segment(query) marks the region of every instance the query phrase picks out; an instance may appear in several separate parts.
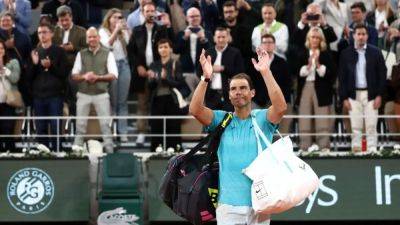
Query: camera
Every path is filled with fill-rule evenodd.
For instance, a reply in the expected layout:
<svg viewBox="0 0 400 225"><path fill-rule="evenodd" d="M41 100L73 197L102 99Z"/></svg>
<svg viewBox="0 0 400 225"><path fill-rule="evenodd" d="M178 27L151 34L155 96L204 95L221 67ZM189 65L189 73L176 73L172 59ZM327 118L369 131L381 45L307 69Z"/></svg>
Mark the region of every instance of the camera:
<svg viewBox="0 0 400 225"><path fill-rule="evenodd" d="M189 30L193 33L197 33L202 29L199 27L189 27Z"/></svg>
<svg viewBox="0 0 400 225"><path fill-rule="evenodd" d="M162 17L162 14L158 14L160 15L154 15L150 17L153 21L161 21Z"/></svg>
<svg viewBox="0 0 400 225"><path fill-rule="evenodd" d="M307 14L307 20L311 21L315 21L320 19L320 15L318 14Z"/></svg>

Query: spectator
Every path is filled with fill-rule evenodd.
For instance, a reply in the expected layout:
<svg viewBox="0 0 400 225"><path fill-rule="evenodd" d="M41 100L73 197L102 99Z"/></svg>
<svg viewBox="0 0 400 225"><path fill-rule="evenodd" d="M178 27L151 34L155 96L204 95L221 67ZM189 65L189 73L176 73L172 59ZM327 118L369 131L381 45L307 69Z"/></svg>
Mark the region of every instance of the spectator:
<svg viewBox="0 0 400 225"><path fill-rule="evenodd" d="M331 50L331 51L336 64L337 63L339 58L338 51L338 44L340 40L340 37L342 37L343 31L348 22L349 24L346 4L337 0L317 0L318 4L319 4L326 19L326 23L330 25L335 33L337 38L336 41L331 42L329 46Z"/></svg>
<svg viewBox="0 0 400 225"><path fill-rule="evenodd" d="M132 71L134 75L132 84L134 85L133 89L137 94L138 104L137 115L146 116L149 114L148 108L149 106L149 93L147 85L147 71L152 62L159 59L156 43L163 38L173 39L173 32L171 28L167 28L162 25L158 25L155 21L156 8L153 2L148 2L143 5L143 14L145 18L145 22L143 25L137 26L133 29L132 35L129 44L129 60L132 66ZM145 133L147 129L146 120L138 120L137 124L139 135L136 141L137 144L143 144L145 139L144 133Z"/></svg>
<svg viewBox="0 0 400 225"><path fill-rule="evenodd" d="M58 45L65 50L67 57L67 62L66 68L69 74L72 69L75 59L76 55L79 51L87 46L86 41L85 33L86 29L78 25L75 25L73 21L73 15L70 7L66 5L61 5L57 10L58 25L55 29L55 33L53 38L54 44Z"/></svg>
<svg viewBox="0 0 400 225"><path fill-rule="evenodd" d="M394 79L392 76L393 67L396 63L396 56L393 52L384 50L381 50L383 56L384 56L386 68L387 68L386 85L385 92L383 100L383 113L386 115L396 115L396 110L397 100L400 95L396 95L396 92L399 88L397 83L398 81L398 76L394 75ZM395 118L386 118L385 121L386 121L387 129L390 133L397 133L400 131L400 127ZM392 140L400 140L395 136L391 137L388 137Z"/></svg>
<svg viewBox="0 0 400 225"><path fill-rule="evenodd" d="M276 48L275 43L275 37L270 34L264 34L261 39L261 43L260 47L268 53L270 61L270 70L273 75L275 80L281 89L285 98L287 106L286 114L290 115L293 113L292 108L291 102L292 88L292 78L289 73L289 69L288 64L285 60L274 53ZM254 100L261 108L265 108L270 102L267 91L267 88L264 81L262 77L257 76L252 79L256 89ZM292 119L287 118L283 118L280 123L280 131L283 133L288 133Z"/></svg>
<svg viewBox="0 0 400 225"><path fill-rule="evenodd" d="M254 68L250 60L253 55L251 39L251 34L252 30L255 25L252 25L246 22L248 21L244 20L239 21L239 10L236 4L232 1L226 1L223 6L223 13L225 25L230 30L230 34L232 38L230 45L240 50L241 53L244 59L244 64L247 71ZM242 4L249 4L247 2Z"/></svg>
<svg viewBox="0 0 400 225"><path fill-rule="evenodd" d="M396 56L396 61L400 60L400 41L399 43L400 37L400 18L397 19L391 23L387 33L386 38L388 42L388 45L391 46L390 49L392 52L393 50ZM398 3L398 7L400 8L400 0Z"/></svg>
<svg viewBox="0 0 400 225"><path fill-rule="evenodd" d="M393 91L394 89L393 98L393 102L392 107L388 108L390 109L390 114L392 114L399 116L400 114L400 74L396 74L398 75L391 77L391 87ZM389 131L395 133L399 133L400 129L400 118L398 117L392 120L395 120L393 121L389 121L388 126L389 124ZM399 136L394 137L394 139L398 141L399 140ZM389 114L386 110L385 109L385 114Z"/></svg>
<svg viewBox="0 0 400 225"><path fill-rule="evenodd" d="M323 32L326 41L328 45L328 51L329 49L329 44L337 40L337 37L335 33L333 28L328 24L322 12L321 8L317 3L313 3L307 6L307 10L301 16L301 20L297 23L297 28L294 35L296 43L299 47L301 51L304 50L304 44L306 41L306 37L311 27L319 27Z"/></svg>
<svg viewBox="0 0 400 225"><path fill-rule="evenodd" d="M211 32L209 33L214 33L215 29L218 25L220 22L220 15L218 7L219 3L219 1L207 0L183 0L181 4L183 9L186 15L188 9L194 7L199 9L201 13L203 20L203 24L202 24L206 31Z"/></svg>
<svg viewBox="0 0 400 225"><path fill-rule="evenodd" d="M123 16L121 10L112 7L107 13L104 18L102 25L99 31L100 43L114 53L118 69L118 79L111 82L111 101L113 114L119 116L128 116L128 106L127 102L131 79L131 73L128 60L127 47L130 37L130 31L127 26L126 21ZM118 119L118 132L120 135L120 141L124 142L128 142L127 132L128 134L128 126L127 119Z"/></svg>
<svg viewBox="0 0 400 225"><path fill-rule="evenodd" d="M277 0L275 4L275 8L277 12L277 20L282 22L287 25L288 29L291 34L296 30L297 24L301 17L301 14L305 11L307 7L312 1L313 0Z"/></svg>
<svg viewBox="0 0 400 225"><path fill-rule="evenodd" d="M338 45L338 49L339 53L344 49L348 47L348 46L352 46L354 41L353 38L353 34L354 28L356 25L363 24L367 27L368 35L368 44L372 45L377 46L378 42L378 34L376 29L365 21L366 12L366 8L363 2L357 2L350 6L351 12L351 18L352 22L350 26L346 26L343 32L342 38L339 43Z"/></svg>
<svg viewBox="0 0 400 225"><path fill-rule="evenodd" d="M168 1L168 2L164 0L151 0L156 6L156 10L160 12L165 12L170 15L171 14L169 6L172 2ZM140 7L140 6L144 3L140 1L142 0L138 1L132 1L133 3L133 5L130 10L133 11L134 11ZM143 19L142 24L144 21Z"/></svg>
<svg viewBox="0 0 400 225"><path fill-rule="evenodd" d="M367 12L372 11L374 8L374 0L364 0L362 1L364 5ZM360 0L347 0L345 1L344 1L348 7L349 8L355 3L360 2ZM351 14L351 10L349 13ZM351 15L347 16L350 17L350 16Z"/></svg>
<svg viewBox="0 0 400 225"><path fill-rule="evenodd" d="M41 15L38 24L46 23L51 24L54 26L55 24L52 18L48 15ZM38 37L37 30L36 30L29 36L31 41L31 46L35 46L36 47L38 45L39 41ZM56 36L56 32L55 30L55 34Z"/></svg>
<svg viewBox="0 0 400 225"><path fill-rule="evenodd" d="M139 6L136 10L129 14L129 15L127 19L127 24L128 28L132 30L133 29L137 26L143 25L145 22L145 17L143 11L143 7L148 3L153 3L156 7L156 4L151 0L139 0ZM170 18L168 14L169 10L162 11L158 11L159 9L157 6L156 9L153 20L159 25L164 25L170 28L171 24Z"/></svg>
<svg viewBox="0 0 400 225"><path fill-rule="evenodd" d="M31 5L30 1L26 0L3 0L1 1L0 2L0 12L5 11L7 11L11 13L14 17L16 28L23 33L29 35L29 28L31 24L32 19L31 14Z"/></svg>
<svg viewBox="0 0 400 225"><path fill-rule="evenodd" d="M44 4L42 8L41 14L47 14L51 15L53 19L57 18L57 10L60 6L65 5L70 7L72 12L74 25L75 24L83 27L87 27L86 15L83 10L79 2L77 2L74 0L50 0Z"/></svg>
<svg viewBox="0 0 400 225"><path fill-rule="evenodd" d="M212 109L222 109L230 111L234 110L229 100L229 79L236 75L236 74L244 72L243 59L239 50L235 48L228 45L228 42L230 37L229 30L223 27L218 27L215 32L214 37L215 46L207 50L207 55L210 55L212 59L213 69L213 74L212 79L209 86L207 90L205 101L207 106ZM199 75L203 73L199 70Z"/></svg>
<svg viewBox="0 0 400 225"><path fill-rule="evenodd" d="M39 42L38 46L31 54L33 66L32 71L30 71L29 83L32 85L33 103L34 116L63 116L63 105L65 93L66 82L66 78L68 74L65 67L66 65L66 56L64 50L58 46L52 43L52 38L54 34L54 29L52 25L48 24L40 24L38 28ZM58 120L39 119L35 121L36 127L36 133L39 135L49 135L48 128L50 125L50 135L60 135L61 127ZM55 137L50 138L42 137L38 137L38 142L54 149L59 149L59 143Z"/></svg>
<svg viewBox="0 0 400 225"><path fill-rule="evenodd" d="M188 23L188 25L185 30L178 33L176 39L175 52L181 55L179 59L183 75L189 87L192 93L200 80L197 74L196 76L199 59L202 49L208 49L211 45L211 34L205 31L201 24L202 18L200 12L197 8L193 7L187 11L186 19Z"/></svg>
<svg viewBox="0 0 400 225"><path fill-rule="evenodd" d="M31 47L29 36L15 28L13 15L6 11L0 14L0 40L4 41L6 47L7 53L11 59L16 59L19 61L21 69L21 74L20 78L18 82L18 87L22 95L25 105L31 105L32 94L30 92L31 88L31 84L27 80L27 68L30 57Z"/></svg>
<svg viewBox="0 0 400 225"><path fill-rule="evenodd" d="M308 32L305 45L307 50L304 53L303 57L301 57L302 65L299 74L298 94L300 103L299 106L299 115L330 115L332 106L334 77L336 73L332 58L329 51L327 51L327 44L322 29L314 25ZM331 132L332 123L330 119L315 119L314 122L315 126L312 125L312 119L304 118L299 118L299 131L304 134L311 133L315 130L316 136L316 140L317 144L322 151L329 151L330 145L329 136L325 135ZM306 135L300 135L300 149L307 150L312 144L312 136Z"/></svg>
<svg viewBox="0 0 400 225"><path fill-rule="evenodd" d="M252 33L252 40L253 52L261 43L261 38L263 34L268 33L272 34L275 38L277 40L276 45L276 54L281 57L286 59L285 55L288 48L288 44L289 36L288 29L286 25L275 20L276 16L276 12L273 5L269 3L263 5L261 10L262 16L264 23L261 24L255 27Z"/></svg>
<svg viewBox="0 0 400 225"><path fill-rule="evenodd" d="M150 95L151 115L156 116L162 116L179 115L180 113L179 103L172 89L180 87L184 81L179 61L177 62L171 58L172 52L172 42L167 39L160 39L157 44L160 59L152 63L149 70L147 72L149 79ZM150 120L151 133L157 135L163 134L164 129L166 134L176 135L181 133L180 124L180 120L172 119L166 121L166 127L164 128L163 120L158 119ZM167 137L165 149L172 147L171 148L179 149L181 145L181 141L180 137ZM151 142L151 150L155 151L156 147L163 144L163 137L152 137Z"/></svg>
<svg viewBox="0 0 400 225"><path fill-rule="evenodd" d="M370 12L366 15L366 22L370 25L375 27L375 28L378 32L378 46L382 49L387 49L385 48L389 46L385 46L384 40L384 36L389 27L390 24L395 20L395 16L390 4L389 0L374 0L374 2L375 10Z"/></svg>
<svg viewBox="0 0 400 225"><path fill-rule="evenodd" d="M352 151L356 152L361 150L361 144L363 125L365 120L365 128L367 135L367 146L369 151L377 151L377 133L376 129L378 116L378 110L381 105L382 97L385 89L386 75L386 66L381 51L373 45L367 43L369 37L367 25L359 24L354 27L353 39L354 37L354 46L350 46L341 53L339 67L339 93L344 107L349 111L352 130ZM368 116L363 118L359 116Z"/></svg>
<svg viewBox="0 0 400 225"><path fill-rule="evenodd" d="M75 60L76 54L81 50L87 46L85 33L86 29L73 23L73 17L72 12L70 7L66 5L62 5L57 9L58 25L55 29L55 33L53 37L53 42L65 50L67 59L65 68L68 74L70 74ZM72 81L68 75L68 84L66 90L66 101L69 107L70 113L74 115L76 114L76 97L77 87L76 83Z"/></svg>
<svg viewBox="0 0 400 225"><path fill-rule="evenodd" d="M88 46L89 47L82 50L77 54L72 72L72 79L78 83L77 104L77 117L85 117L89 115L91 105L93 104L98 117L109 117L111 111L110 107L109 86L110 82L118 78L118 70L113 53L100 45L100 37L96 28L92 27L87 30L86 35ZM104 143L103 144L104 148L107 153L113 153L113 143L111 135L111 130L109 126L110 119L101 118L99 121ZM81 136L86 134L87 122L87 118L77 119L76 128L76 137L75 135L74 145L82 146L84 138Z"/></svg>
<svg viewBox="0 0 400 225"><path fill-rule="evenodd" d="M15 28L15 23L13 15L7 11L6 11L1 14L0 19L0 39L5 42L7 51L11 59L12 58L18 59L22 67L26 67L30 57L31 46L29 36Z"/></svg>
<svg viewBox="0 0 400 225"><path fill-rule="evenodd" d="M18 89L17 85L20 75L20 67L18 61L9 57L6 51L6 47L4 42L0 41L0 96L0 118L3 117L16 116L15 108L11 106L6 103L6 89ZM0 128L0 135L14 135L15 120L0 120L1 125ZM8 150L12 152L15 148L14 142L14 138L10 137L2 137L0 140L0 153Z"/></svg>
<svg viewBox="0 0 400 225"><path fill-rule="evenodd" d="M240 24L245 24L249 27L253 28L257 25L261 23L263 21L260 13L261 9L260 8L256 8L252 6L251 2L247 2L246 0L238 0L234 1L228 0L222 5L222 11L221 13L224 17L223 8L225 4L225 3L230 2L236 3L236 8L238 11L237 19Z"/></svg>

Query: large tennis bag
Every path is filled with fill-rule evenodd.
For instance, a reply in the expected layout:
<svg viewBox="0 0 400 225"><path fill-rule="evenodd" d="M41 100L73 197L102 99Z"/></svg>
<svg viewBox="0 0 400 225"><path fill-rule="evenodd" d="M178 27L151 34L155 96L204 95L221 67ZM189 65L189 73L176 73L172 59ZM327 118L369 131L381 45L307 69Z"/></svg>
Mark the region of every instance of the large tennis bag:
<svg viewBox="0 0 400 225"><path fill-rule="evenodd" d="M186 154L175 156L169 160L166 173L163 176L159 190L159 195L166 205L174 211L178 215L186 219L193 224L199 225L214 219L216 215L215 212L217 206L218 192L218 181L219 171L216 153L218 148L221 136L224 130L229 124L232 118L232 114L227 113L223 120L213 132L203 139L191 150ZM205 154L195 154L209 141L207 150Z"/></svg>

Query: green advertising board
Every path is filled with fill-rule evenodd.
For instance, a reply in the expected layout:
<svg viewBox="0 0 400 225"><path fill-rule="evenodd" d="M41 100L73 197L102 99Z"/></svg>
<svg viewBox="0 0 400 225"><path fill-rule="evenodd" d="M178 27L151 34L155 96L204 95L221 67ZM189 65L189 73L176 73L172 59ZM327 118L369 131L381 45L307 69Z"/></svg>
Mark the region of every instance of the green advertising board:
<svg viewBox="0 0 400 225"><path fill-rule="evenodd" d="M89 217L89 172L88 174L89 161L86 159L7 159L2 158L0 161L0 222L33 221L88 221Z"/></svg>
<svg viewBox="0 0 400 225"><path fill-rule="evenodd" d="M320 184L318 189L301 204L294 208L284 213L272 216L272 220L289 221L306 221L329 220L400 220L400 159L396 159L392 158L388 159L338 158L323 158L321 159L309 159L305 160L315 171L320 179ZM158 197L158 186L167 164L167 159L158 158L147 161L149 188L148 186L149 218L150 221L177 221L182 219L175 215Z"/></svg>

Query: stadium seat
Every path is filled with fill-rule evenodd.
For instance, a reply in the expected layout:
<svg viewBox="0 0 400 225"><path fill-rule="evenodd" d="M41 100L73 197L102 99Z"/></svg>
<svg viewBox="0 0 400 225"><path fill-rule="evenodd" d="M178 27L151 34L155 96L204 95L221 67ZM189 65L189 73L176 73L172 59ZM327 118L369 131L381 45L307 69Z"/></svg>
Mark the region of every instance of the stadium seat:
<svg viewBox="0 0 400 225"><path fill-rule="evenodd" d="M99 213L106 211L115 209L122 206L127 212L127 214L134 214L141 219L135 223L143 224L143 195L141 187L142 179L141 166L139 160L134 155L127 153L113 153L104 157L103 162L103 166L101 191L98 196L99 206Z"/></svg>

